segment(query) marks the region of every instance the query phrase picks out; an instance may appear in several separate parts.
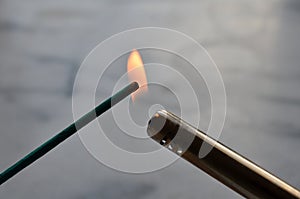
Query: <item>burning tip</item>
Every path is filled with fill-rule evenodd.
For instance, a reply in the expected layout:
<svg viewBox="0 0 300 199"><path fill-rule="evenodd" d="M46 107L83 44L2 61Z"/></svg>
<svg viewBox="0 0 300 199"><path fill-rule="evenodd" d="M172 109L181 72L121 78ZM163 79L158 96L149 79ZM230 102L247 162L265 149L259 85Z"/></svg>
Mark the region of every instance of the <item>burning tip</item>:
<svg viewBox="0 0 300 199"><path fill-rule="evenodd" d="M130 81L134 81L138 83L140 90L139 88L139 92L135 93L134 92L131 96L133 101L134 101L135 97L140 94L147 91L148 90L147 85L147 79L145 71L143 62L141 56L137 50L135 48L130 54L128 58L127 67L128 77Z"/></svg>
<svg viewBox="0 0 300 199"><path fill-rule="evenodd" d="M141 87L140 86L138 82L135 81L131 83L135 90L137 90Z"/></svg>

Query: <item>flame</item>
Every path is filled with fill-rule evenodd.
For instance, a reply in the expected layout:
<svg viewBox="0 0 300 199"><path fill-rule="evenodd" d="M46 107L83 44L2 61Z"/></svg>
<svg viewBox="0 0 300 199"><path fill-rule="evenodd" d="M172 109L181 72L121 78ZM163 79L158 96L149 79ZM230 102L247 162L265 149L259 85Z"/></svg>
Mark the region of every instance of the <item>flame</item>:
<svg viewBox="0 0 300 199"><path fill-rule="evenodd" d="M139 85L140 87L138 91L131 94L131 95L133 102L135 98L139 95L144 92L147 92L148 89L147 84L147 79L145 71L143 62L141 57L139 53L135 48L130 54L128 58L127 67L128 77L130 81L136 81Z"/></svg>

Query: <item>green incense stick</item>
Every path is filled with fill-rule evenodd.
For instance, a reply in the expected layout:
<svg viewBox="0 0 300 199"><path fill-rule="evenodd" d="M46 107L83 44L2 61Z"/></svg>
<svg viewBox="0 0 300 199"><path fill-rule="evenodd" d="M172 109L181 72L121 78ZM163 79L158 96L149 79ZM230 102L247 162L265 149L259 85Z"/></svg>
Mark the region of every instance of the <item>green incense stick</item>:
<svg viewBox="0 0 300 199"><path fill-rule="evenodd" d="M95 108L70 125L59 133L44 143L20 160L4 171L0 175L0 185L8 180L22 170L47 153L72 135L85 126L99 116L108 110L113 106L129 95L137 90L139 86L137 82L133 82L127 86L111 97L106 100Z"/></svg>

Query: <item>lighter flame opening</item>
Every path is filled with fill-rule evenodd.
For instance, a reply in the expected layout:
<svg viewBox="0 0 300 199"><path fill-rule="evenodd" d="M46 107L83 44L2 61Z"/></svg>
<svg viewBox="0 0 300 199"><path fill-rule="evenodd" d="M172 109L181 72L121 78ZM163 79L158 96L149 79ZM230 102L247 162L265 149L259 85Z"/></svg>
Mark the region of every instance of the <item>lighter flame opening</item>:
<svg viewBox="0 0 300 199"><path fill-rule="evenodd" d="M131 94L131 97L133 101L134 101L136 97L137 97L144 92L147 92L148 89L147 84L147 79L145 71L143 62L141 57L139 53L135 48L130 54L128 58L127 67L128 77L131 82L134 81L136 81L139 85L140 87L138 91Z"/></svg>

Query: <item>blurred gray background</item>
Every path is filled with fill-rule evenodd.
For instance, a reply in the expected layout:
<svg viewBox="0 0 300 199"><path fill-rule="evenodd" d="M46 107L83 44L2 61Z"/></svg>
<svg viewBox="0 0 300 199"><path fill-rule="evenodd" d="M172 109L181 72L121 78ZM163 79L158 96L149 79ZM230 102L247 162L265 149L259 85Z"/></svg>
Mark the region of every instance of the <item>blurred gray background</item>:
<svg viewBox="0 0 300 199"><path fill-rule="evenodd" d="M148 26L156 26L174 29L187 34L194 38L206 48L218 66L223 77L227 93L228 105L227 119L220 140L227 145L244 155L294 186L300 189L300 125L299 121L300 111L300 95L299 91L300 77L300 38L300 0L275 1L242 0L168 1L126 1L64 0L40 1L0 0L0 158L0 170L3 170L57 132L72 121L72 88L76 72L85 56L100 42L113 34L132 28ZM39 198L68 198L83 199L106 198L239 198L241 197L181 159L165 169L152 173L136 175L117 172L98 163L85 149L76 135L62 145L0 187L0 198L11 199L22 198L26 199Z"/></svg>

